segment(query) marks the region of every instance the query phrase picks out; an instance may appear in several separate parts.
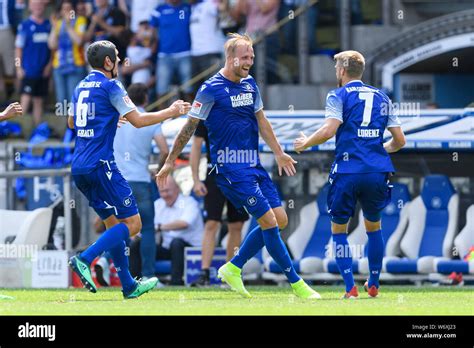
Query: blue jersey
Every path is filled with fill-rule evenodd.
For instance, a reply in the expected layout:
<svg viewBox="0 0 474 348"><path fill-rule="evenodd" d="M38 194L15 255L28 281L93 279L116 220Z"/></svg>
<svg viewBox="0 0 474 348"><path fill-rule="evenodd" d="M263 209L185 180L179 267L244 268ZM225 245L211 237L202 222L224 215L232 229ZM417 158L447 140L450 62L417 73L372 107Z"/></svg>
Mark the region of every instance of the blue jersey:
<svg viewBox="0 0 474 348"><path fill-rule="evenodd" d="M188 4L184 3L176 6L165 4L158 6L152 14L150 21L150 24L154 27L159 29L159 54L172 54L185 52L189 52L191 48L190 28L190 18L191 10Z"/></svg>
<svg viewBox="0 0 474 348"><path fill-rule="evenodd" d="M354 80L342 87L329 92L327 97L326 108L326 118L336 118L342 122L336 133L336 141L335 160L331 170L332 173L360 173L383 172L394 172L394 168L389 155L383 147L383 135L386 128L391 127L400 127L400 122L397 116L393 115L390 99L381 91L358 80Z"/></svg>
<svg viewBox="0 0 474 348"><path fill-rule="evenodd" d="M119 116L123 116L136 108L123 86L118 80L113 79L109 79L101 72L94 70L77 85L73 94L71 110L74 118L74 124L76 131L76 136L75 148L72 163L72 174L86 174L91 172L101 164L107 161L110 162L114 161L113 149L114 138L116 133Z"/></svg>
<svg viewBox="0 0 474 348"><path fill-rule="evenodd" d="M50 59L50 50L48 46L48 37L51 30L51 25L49 20L45 19L42 23L38 23L29 18L21 23L18 28L18 32L15 45L23 50L21 60L22 68L24 69L26 78L37 78L41 77L44 69Z"/></svg>
<svg viewBox="0 0 474 348"><path fill-rule="evenodd" d="M258 149L259 131L255 113L263 108L263 105L257 84L251 75L237 83L227 80L222 74L217 73L203 84L200 88L193 103L189 116L198 118L203 120L208 132L211 162L218 172L223 173L249 167L255 167L260 164Z"/></svg>

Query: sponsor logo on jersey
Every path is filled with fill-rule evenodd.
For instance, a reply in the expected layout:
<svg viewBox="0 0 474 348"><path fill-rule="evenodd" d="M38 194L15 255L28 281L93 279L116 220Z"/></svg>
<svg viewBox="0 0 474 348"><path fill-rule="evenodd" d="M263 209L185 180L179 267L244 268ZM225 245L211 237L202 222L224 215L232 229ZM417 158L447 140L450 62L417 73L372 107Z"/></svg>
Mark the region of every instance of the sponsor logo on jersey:
<svg viewBox="0 0 474 348"><path fill-rule="evenodd" d="M242 93L236 96L230 96L231 101L233 109L234 108L244 106L252 105L254 104L253 97L252 93Z"/></svg>

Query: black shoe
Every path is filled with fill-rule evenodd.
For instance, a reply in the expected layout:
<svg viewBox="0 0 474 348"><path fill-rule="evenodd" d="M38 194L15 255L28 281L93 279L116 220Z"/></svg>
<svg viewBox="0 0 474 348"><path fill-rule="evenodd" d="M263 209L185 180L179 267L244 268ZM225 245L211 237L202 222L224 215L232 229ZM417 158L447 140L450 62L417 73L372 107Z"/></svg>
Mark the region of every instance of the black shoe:
<svg viewBox="0 0 474 348"><path fill-rule="evenodd" d="M209 277L204 273L201 273L198 279L189 286L194 287L206 287L210 286L210 281Z"/></svg>

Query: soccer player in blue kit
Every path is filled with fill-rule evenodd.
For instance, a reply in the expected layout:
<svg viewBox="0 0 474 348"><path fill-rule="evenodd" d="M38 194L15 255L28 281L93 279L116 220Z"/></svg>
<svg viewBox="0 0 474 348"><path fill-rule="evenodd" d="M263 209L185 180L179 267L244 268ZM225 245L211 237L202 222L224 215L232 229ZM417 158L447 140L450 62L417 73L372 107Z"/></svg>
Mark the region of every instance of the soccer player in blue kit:
<svg viewBox="0 0 474 348"><path fill-rule="evenodd" d="M354 212L357 199L361 204L368 240L369 279L364 286L370 297L377 297L379 287L379 279L384 253L384 243L381 231L381 212L391 200L389 178L394 169L389 154L397 151L405 145L405 137L398 117L394 115L391 101L381 90L363 83L361 79L365 66L365 58L357 51L344 51L334 56L338 88L328 93L326 104L326 123L308 138L303 133L294 143L295 151L300 152L311 147L325 142L336 135L335 160L331 168L329 178L330 188L327 199L328 211L331 215L333 244L335 248L335 259L346 286L345 299L358 298L358 291L354 282L352 268L352 257L347 239L347 225ZM383 142L386 127L392 135L391 141Z"/></svg>
<svg viewBox="0 0 474 348"><path fill-rule="evenodd" d="M87 51L87 59L93 70L77 85L72 98L72 115L68 119L69 128L75 128L77 135L72 163L72 175L77 188L89 199L89 204L97 213L103 221L107 229L95 242L79 255L72 257L69 262L70 267L77 273L83 284L90 291L94 294L97 290L91 276L90 262L107 250L111 255L123 288L122 292L125 299L136 298L154 288L158 281L155 276L143 281L133 279L130 274L126 240L139 233L142 225L135 199L129 185L118 169L113 156L113 145L119 117L124 117L134 126L138 128L159 123L167 119L186 114L190 109L190 104L179 100L173 103L169 108L153 113L140 113L129 97L121 83L117 80L119 57L115 45L108 41L98 41L91 44Z"/></svg>
<svg viewBox="0 0 474 348"><path fill-rule="evenodd" d="M241 275L242 266L264 246L287 277L295 294L302 299L319 299L320 295L305 283L296 272L280 234L280 229L287 226L287 215L281 204L277 191L270 177L260 163L258 152L259 133L274 153L280 175L284 172L290 176L295 175L294 161L288 154L284 153L276 138L270 123L263 112L263 105L257 84L249 74L254 58L251 38L247 35L231 34L225 45L226 62L224 68L208 80L200 87L186 123L176 138L172 149L164 165L158 174L158 185L163 186L166 182L167 177L173 168L173 163L193 134L200 120L203 120L208 131L213 169L211 175L216 175L216 183L223 193L237 209L244 209L257 219L259 225L248 234L236 255L218 270L218 277L241 295L248 298L251 296L244 286Z"/></svg>

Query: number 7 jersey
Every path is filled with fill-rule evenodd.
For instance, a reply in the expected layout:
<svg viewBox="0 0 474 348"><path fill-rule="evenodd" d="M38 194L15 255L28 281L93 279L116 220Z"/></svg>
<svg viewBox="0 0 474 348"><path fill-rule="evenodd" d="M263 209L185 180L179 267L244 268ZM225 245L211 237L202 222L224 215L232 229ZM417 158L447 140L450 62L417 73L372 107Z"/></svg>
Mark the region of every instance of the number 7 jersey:
<svg viewBox="0 0 474 348"><path fill-rule="evenodd" d="M122 84L118 80L112 79L108 79L101 71L93 70L75 88L72 98L72 104L70 108L70 116L74 116L74 126L77 134L72 164L72 174L86 174L91 172L101 164L106 161L111 162L114 160L113 151L114 138L116 133L119 116L123 116L136 108L134 104L130 99Z"/></svg>
<svg viewBox="0 0 474 348"><path fill-rule="evenodd" d="M383 147L383 135L386 128L393 127L400 127L401 124L397 116L393 115L393 110L391 102L387 95L377 88L367 85L358 80L354 80L342 87L329 92L327 96L325 118L338 118L342 123L336 132L336 141L335 160L330 173L360 173L383 172L395 172L394 168L389 155Z"/></svg>

